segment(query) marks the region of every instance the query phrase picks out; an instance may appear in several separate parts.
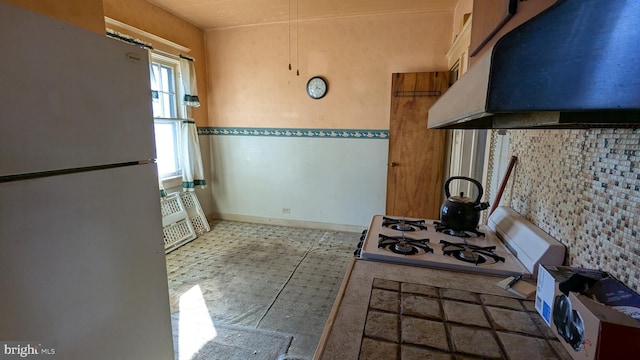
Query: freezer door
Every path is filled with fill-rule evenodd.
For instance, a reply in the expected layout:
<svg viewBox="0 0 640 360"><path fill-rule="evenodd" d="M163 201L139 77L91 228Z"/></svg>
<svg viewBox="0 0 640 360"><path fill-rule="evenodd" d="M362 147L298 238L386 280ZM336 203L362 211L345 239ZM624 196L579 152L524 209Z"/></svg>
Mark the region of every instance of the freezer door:
<svg viewBox="0 0 640 360"><path fill-rule="evenodd" d="M148 164L15 182L0 183L0 282L3 286L0 304L0 339L9 340L40 341L54 347L59 359L173 359L173 352L166 268L163 245L160 207L154 165Z"/></svg>
<svg viewBox="0 0 640 360"><path fill-rule="evenodd" d="M0 40L3 55L0 61L0 150L0 176L118 163L155 158L155 154L148 56L145 50L12 5L0 1Z"/></svg>

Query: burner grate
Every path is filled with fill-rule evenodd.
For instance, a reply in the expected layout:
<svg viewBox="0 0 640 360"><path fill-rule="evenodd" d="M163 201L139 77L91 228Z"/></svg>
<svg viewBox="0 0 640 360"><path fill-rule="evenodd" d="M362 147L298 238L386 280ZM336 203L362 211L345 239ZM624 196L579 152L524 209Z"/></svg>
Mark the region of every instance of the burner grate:
<svg viewBox="0 0 640 360"><path fill-rule="evenodd" d="M386 216L381 219L383 219L382 226L385 227L404 232L407 231L428 230L424 220L408 220L401 218L391 218Z"/></svg>
<svg viewBox="0 0 640 360"><path fill-rule="evenodd" d="M483 247L472 245L466 243L454 243L443 240L439 242L444 245L442 246L444 256L445 255L452 256L459 260L466 262L473 263L478 265L493 261L489 263L505 262L505 258L495 254L496 247L494 246Z"/></svg>
<svg viewBox="0 0 640 360"><path fill-rule="evenodd" d="M429 239L413 239L402 236L390 236L379 234L378 248L382 248L395 253L403 255L411 255L433 253L433 249L428 246Z"/></svg>
<svg viewBox="0 0 640 360"><path fill-rule="evenodd" d="M436 232L440 232L449 235L463 238L478 237L484 237L485 235L484 233L476 230L470 230L472 231L464 230L455 230L448 227L440 222L434 221L434 224Z"/></svg>

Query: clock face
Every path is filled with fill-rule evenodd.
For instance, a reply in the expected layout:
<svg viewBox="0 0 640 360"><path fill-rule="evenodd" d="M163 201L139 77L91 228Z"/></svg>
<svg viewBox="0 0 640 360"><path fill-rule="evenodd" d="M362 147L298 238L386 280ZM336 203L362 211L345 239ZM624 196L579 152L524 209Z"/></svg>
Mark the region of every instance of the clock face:
<svg viewBox="0 0 640 360"><path fill-rule="evenodd" d="M328 88L326 81L321 77L317 76L310 79L307 84L307 92L309 96L313 99L319 99L325 96L327 92Z"/></svg>

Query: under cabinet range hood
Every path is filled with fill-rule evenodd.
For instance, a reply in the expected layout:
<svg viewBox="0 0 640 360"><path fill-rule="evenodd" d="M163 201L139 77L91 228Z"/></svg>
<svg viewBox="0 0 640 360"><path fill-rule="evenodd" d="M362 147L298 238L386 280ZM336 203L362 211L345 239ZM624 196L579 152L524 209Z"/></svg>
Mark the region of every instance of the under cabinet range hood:
<svg viewBox="0 0 640 360"><path fill-rule="evenodd" d="M429 110L428 128L435 128L571 128L600 127L640 127L640 27L637 22L640 17L640 0L559 0L549 8L505 35L472 66Z"/></svg>

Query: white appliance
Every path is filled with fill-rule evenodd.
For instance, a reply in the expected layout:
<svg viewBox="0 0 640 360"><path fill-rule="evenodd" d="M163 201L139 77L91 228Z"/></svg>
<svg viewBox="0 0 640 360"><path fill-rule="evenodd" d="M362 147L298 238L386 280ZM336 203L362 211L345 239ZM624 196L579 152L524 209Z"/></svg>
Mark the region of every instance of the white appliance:
<svg viewBox="0 0 640 360"><path fill-rule="evenodd" d="M522 275L526 278L535 278L539 262L546 265L561 265L564 259L565 247L512 209L507 207L498 207L489 219L488 226L480 225L477 232L457 232L440 225L437 220L431 220L377 215L373 217L371 225L363 236L360 252L360 258L479 273L512 276Z"/></svg>
<svg viewBox="0 0 640 360"><path fill-rule="evenodd" d="M15 341L52 348L59 359L174 359L156 167L148 60L144 50L8 4L0 1L0 42L3 56L0 60L0 240L0 341Z"/></svg>

